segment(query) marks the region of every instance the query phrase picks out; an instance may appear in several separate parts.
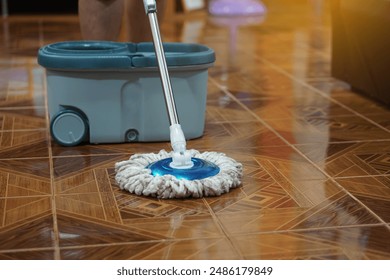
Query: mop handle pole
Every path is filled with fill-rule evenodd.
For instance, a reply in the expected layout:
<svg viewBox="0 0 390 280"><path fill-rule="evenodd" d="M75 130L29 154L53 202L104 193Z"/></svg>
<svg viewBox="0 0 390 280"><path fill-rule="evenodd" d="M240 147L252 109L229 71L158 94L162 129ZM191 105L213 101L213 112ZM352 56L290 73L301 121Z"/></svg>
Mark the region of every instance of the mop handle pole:
<svg viewBox="0 0 390 280"><path fill-rule="evenodd" d="M157 17L156 13L157 9L155 0L144 0L145 10L149 18L153 40L157 60L164 94L166 107L167 109L170 122L170 125L179 124L177 112L170 79L163 46L159 29Z"/></svg>

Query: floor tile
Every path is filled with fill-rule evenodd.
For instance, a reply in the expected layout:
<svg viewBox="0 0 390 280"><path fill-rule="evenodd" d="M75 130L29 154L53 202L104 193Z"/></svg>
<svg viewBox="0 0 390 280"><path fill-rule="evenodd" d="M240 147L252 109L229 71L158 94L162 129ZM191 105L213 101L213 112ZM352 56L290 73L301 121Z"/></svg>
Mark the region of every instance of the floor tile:
<svg viewBox="0 0 390 280"><path fill-rule="evenodd" d="M296 84L286 75L266 65L259 61L255 61L255 65L249 65L244 68L239 68L239 70L228 72L218 76L211 74L215 81L226 90L234 95L239 100L251 98L260 98L276 96L289 96L294 93L293 89ZM255 59L252 56L252 61Z"/></svg>
<svg viewBox="0 0 390 280"><path fill-rule="evenodd" d="M43 209L43 205L39 203L40 201L36 199L30 200L26 203L26 199L20 199L16 202L15 199L10 203L14 204L19 203L19 205L21 212L16 212L14 208L6 212L6 215L12 216L13 220L6 217L2 222L2 226L0 229L0 254L1 256L4 249L7 253L10 250L41 248L51 248L55 246L53 218L50 211ZM4 209L1 209L1 216L4 216ZM24 215L21 219L16 216L21 216ZM25 202L26 206L22 206Z"/></svg>
<svg viewBox="0 0 390 280"><path fill-rule="evenodd" d="M34 108L10 109L0 109L0 126L1 130L6 131L29 130L46 129L47 125L46 122L45 107L32 107Z"/></svg>
<svg viewBox="0 0 390 280"><path fill-rule="evenodd" d="M236 147L243 150L247 153L251 153L255 154L257 149L263 149L268 146L285 146L285 142L277 135L268 128L257 121L252 121L248 122L230 122L208 123L205 129L204 136L201 138L188 141L188 148L192 148L200 150L221 150L228 149L231 147Z"/></svg>
<svg viewBox="0 0 390 280"><path fill-rule="evenodd" d="M362 203L377 215L384 221L388 223L390 222L390 176L379 176L375 177L356 177L341 179L336 180L339 184L353 195Z"/></svg>
<svg viewBox="0 0 390 280"><path fill-rule="evenodd" d="M44 213L51 212L51 196L32 196L30 197L13 197L1 199L0 204L2 206L0 210L1 216L2 225L6 226L14 224L21 224L27 221L32 219L37 216L41 215Z"/></svg>
<svg viewBox="0 0 390 280"><path fill-rule="evenodd" d="M333 99L342 104L361 114L364 114L365 116L373 114L384 114L388 113L388 108L384 105L374 101L368 97L364 96L358 92L352 91L344 91L341 93L339 93L332 96Z"/></svg>
<svg viewBox="0 0 390 280"><path fill-rule="evenodd" d="M43 249L42 250L38 250L18 251L0 251L0 260L52 260L56 258L54 256L55 254L54 250L51 249L47 250Z"/></svg>
<svg viewBox="0 0 390 280"><path fill-rule="evenodd" d="M63 178L74 176L85 170L91 170L95 168L114 168L116 162L127 159L128 157L121 154L115 154L101 155L97 155L85 156L75 156L65 157L67 156L57 157L53 158L53 162L54 176L57 181Z"/></svg>
<svg viewBox="0 0 390 280"><path fill-rule="evenodd" d="M136 230L158 236L163 239L206 237L215 237L223 235L220 228L212 216L203 199L187 200L162 200L134 195L119 189L114 179L114 162L124 156L95 156L84 166L85 157L58 158L60 164L54 166L55 174L59 175L55 180L55 193L56 209L73 218L89 220L93 218L98 228L101 222L104 227L108 223L118 226L123 229ZM68 166L68 161L77 171L69 170L59 171L62 163ZM80 165L76 164L80 160Z"/></svg>
<svg viewBox="0 0 390 280"><path fill-rule="evenodd" d="M334 195L340 192L341 188L335 183L330 180L316 180L300 181L286 180L282 182L275 180L271 177L263 176L260 178L249 178L246 176L243 180L243 187L232 191L229 194L219 197L206 198L206 199L213 211L219 214L240 213L253 210L276 209L290 209L295 212L297 207L303 208L315 206L325 201L330 201Z"/></svg>
<svg viewBox="0 0 390 280"><path fill-rule="evenodd" d="M242 234L266 232L272 231L321 228L367 224L379 224L382 222L366 208L342 191L339 191L325 200L313 206L300 207L298 203L286 203L276 207L265 207L249 208L250 204L246 204L245 207L239 207L237 203L217 213L217 216L226 230L231 234Z"/></svg>
<svg viewBox="0 0 390 280"><path fill-rule="evenodd" d="M363 206L348 195L343 192L340 192L329 198L329 200L321 203L309 209L297 217L280 226L281 229L293 229L316 228L321 228L325 227L366 224L379 224L381 221Z"/></svg>
<svg viewBox="0 0 390 280"><path fill-rule="evenodd" d="M326 178L325 174L312 164L296 150L289 146L280 146L278 147L265 147L258 150L254 158L259 163L262 168L276 180L285 180L285 178L295 180L293 181L324 179Z"/></svg>
<svg viewBox="0 0 390 280"><path fill-rule="evenodd" d="M121 154L119 155L127 155L128 159L132 154L139 153L144 153L155 152L163 149L167 150L171 149L169 142L150 143L138 142L131 143L109 144L111 143L94 144L84 143L80 145L73 147L68 147L62 146L58 144L53 141L52 140L50 144L51 148L53 157L58 158L85 156L92 156L97 155L97 156Z"/></svg>
<svg viewBox="0 0 390 280"><path fill-rule="evenodd" d="M272 97L265 99L258 99L244 100L241 102L259 117L264 120L273 119L283 119L306 118L308 119L313 117L318 118L326 118L330 116L351 115L351 112L325 98L320 96L316 93L312 93L307 90L302 90L308 95L305 97Z"/></svg>
<svg viewBox="0 0 390 280"><path fill-rule="evenodd" d="M240 255L237 252L232 246L228 240L224 238L212 239L205 239L199 238L195 240L180 240L168 243L169 242L163 243L164 247L158 249L146 256L141 259L163 259L192 260L220 260L241 259Z"/></svg>
<svg viewBox="0 0 390 280"><path fill-rule="evenodd" d="M367 118L376 123L382 127L390 131L390 113L388 110L387 112L374 114L367 115Z"/></svg>
<svg viewBox="0 0 390 280"><path fill-rule="evenodd" d="M156 242L150 242L127 244L104 246L95 246L76 248L61 249L61 259L95 259L102 260L106 259L117 260L167 260L221 260L240 259L239 255L227 240L223 239L199 239L190 240L183 240Z"/></svg>
<svg viewBox="0 0 390 280"><path fill-rule="evenodd" d="M158 218L140 219L126 220L124 222L133 227L158 234L168 239L202 238L211 238L222 237L223 233L218 224L210 214L200 214L194 215L184 215Z"/></svg>
<svg viewBox="0 0 390 280"><path fill-rule="evenodd" d="M128 244L113 245L105 246L88 246L72 248L61 248L60 253L61 259L66 260L132 260L139 260L141 254L146 254L149 252L153 252L159 248L160 243L152 242L138 242L140 243Z"/></svg>
<svg viewBox="0 0 390 280"><path fill-rule="evenodd" d="M32 178L43 179L50 179L50 166L49 159L44 157L40 158L36 158L28 156L24 160L23 158L17 159L19 158L11 159L0 159L0 172L20 174L23 176L28 176ZM27 151L30 152L30 150Z"/></svg>
<svg viewBox="0 0 390 280"><path fill-rule="evenodd" d="M305 155L318 165L322 169L332 177L348 177L374 175L386 175L390 174L390 164L389 160L390 156L390 141L379 141L377 142L366 142L334 143L319 145L309 144L311 145L298 145L297 148L302 151Z"/></svg>
<svg viewBox="0 0 390 280"><path fill-rule="evenodd" d="M0 159L34 158L49 157L49 154L47 136L47 130L24 130L22 131L6 131L0 132Z"/></svg>
<svg viewBox="0 0 390 280"><path fill-rule="evenodd" d="M312 230L297 232L275 233L249 235L239 236L235 237L235 242L245 259L285 259L289 260L294 259L326 259L357 260L374 259L386 260L390 259L389 242L390 230L383 226L376 226L374 227L351 227L330 229L318 230Z"/></svg>
<svg viewBox="0 0 390 280"><path fill-rule="evenodd" d="M309 86L314 88L322 93L322 95L332 97L332 98L337 95L341 95L348 94L351 89L350 85L347 83L332 77L322 77L320 78L310 79L306 79L306 82ZM348 105L348 103L344 104L343 102L344 105Z"/></svg>
<svg viewBox="0 0 390 280"><path fill-rule="evenodd" d="M58 210L57 217L59 245L62 247L70 246L91 245L134 242L151 241L156 239L156 235L148 233L132 228L120 226L110 223L103 223L105 222L95 220L91 217L85 217L74 215L69 215Z"/></svg>
<svg viewBox="0 0 390 280"><path fill-rule="evenodd" d="M36 64L36 58L23 56L17 57L16 56L8 59L0 61L0 108L5 109L5 108L9 109L26 108L26 112L32 113L32 108L40 108L37 112L41 112L45 105L44 81L43 79L44 69Z"/></svg>
<svg viewBox="0 0 390 280"><path fill-rule="evenodd" d="M361 141L373 139L382 140L386 140L390 139L390 133L383 128L379 127L363 118L358 116L309 116L309 117L293 119L289 119L267 120L267 123L273 127L279 134L292 144L321 143L355 141Z"/></svg>
<svg viewBox="0 0 390 280"><path fill-rule="evenodd" d="M223 101L219 100L213 101L215 100L211 100L207 102L206 116L207 122L211 123L216 122L223 122L254 121L255 117L251 114L244 108L240 104L233 100L224 99Z"/></svg>
<svg viewBox="0 0 390 280"><path fill-rule="evenodd" d="M26 174L24 175L10 172L6 172L0 171L0 182L1 186L0 191L0 198L21 197L46 196L51 196L52 192L50 180L47 178L37 178L31 177Z"/></svg>

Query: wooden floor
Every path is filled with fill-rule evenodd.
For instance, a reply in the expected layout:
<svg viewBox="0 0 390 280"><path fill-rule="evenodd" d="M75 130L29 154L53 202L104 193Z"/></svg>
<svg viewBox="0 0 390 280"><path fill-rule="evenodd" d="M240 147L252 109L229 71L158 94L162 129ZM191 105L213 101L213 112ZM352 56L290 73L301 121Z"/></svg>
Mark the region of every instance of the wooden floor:
<svg viewBox="0 0 390 280"><path fill-rule="evenodd" d="M164 41L200 42L216 50L217 60L215 66L210 69L205 131L203 137L188 142L188 146L193 149L224 152L244 165L244 174L242 186L220 197L182 200L161 200L136 196L120 190L114 180L114 164L138 152L157 152L161 149L169 149L168 143L83 145L71 148L61 147L50 139L46 101L45 70L37 64L36 58L38 47L54 42L81 39L77 16L10 16L0 22L0 259L390 259L390 110L352 91L347 84L332 78L330 74L330 18L327 6L319 7L308 5L309 1L288 7L269 0L268 13L265 17L235 18L228 21L196 12L189 16L167 19L162 26Z"/></svg>

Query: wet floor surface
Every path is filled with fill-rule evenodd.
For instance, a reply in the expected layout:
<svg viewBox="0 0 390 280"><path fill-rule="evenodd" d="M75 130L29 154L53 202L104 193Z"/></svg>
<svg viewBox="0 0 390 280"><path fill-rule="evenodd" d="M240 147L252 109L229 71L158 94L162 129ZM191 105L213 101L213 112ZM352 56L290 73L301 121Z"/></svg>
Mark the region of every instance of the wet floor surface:
<svg viewBox="0 0 390 280"><path fill-rule="evenodd" d="M114 180L114 164L135 153L154 152L169 148L169 143L82 144L76 147L61 147L50 138L44 69L36 63L38 47L54 42L81 39L77 16L13 16L1 21L0 68L0 259L390 259L390 109L355 92L345 83L331 77L331 31L329 7L313 5L322 1L306 2L289 7L270 1L267 14L263 16L235 18L228 20L199 12L166 20L161 28L165 40L205 44L215 50L217 61L209 71L205 129L203 137L188 141L188 147L202 151L222 152L242 163L244 168L243 185L220 197L163 200L137 196L120 190Z"/></svg>

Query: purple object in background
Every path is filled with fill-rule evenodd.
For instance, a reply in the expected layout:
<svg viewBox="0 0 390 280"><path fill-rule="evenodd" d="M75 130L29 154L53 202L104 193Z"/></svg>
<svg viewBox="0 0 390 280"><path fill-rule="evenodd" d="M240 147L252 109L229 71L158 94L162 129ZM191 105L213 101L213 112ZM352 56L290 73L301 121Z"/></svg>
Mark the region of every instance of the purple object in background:
<svg viewBox="0 0 390 280"><path fill-rule="evenodd" d="M255 15L262 14L266 12L266 8L260 1L252 0L212 0L209 2L208 9L209 13L216 16L230 16Z"/></svg>

